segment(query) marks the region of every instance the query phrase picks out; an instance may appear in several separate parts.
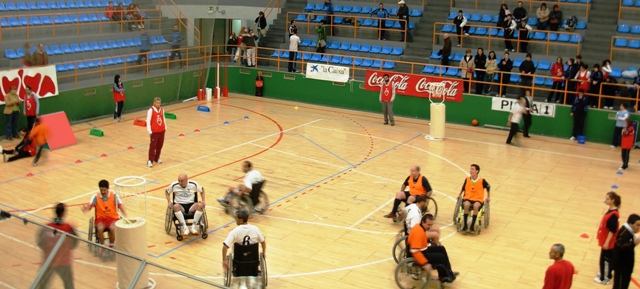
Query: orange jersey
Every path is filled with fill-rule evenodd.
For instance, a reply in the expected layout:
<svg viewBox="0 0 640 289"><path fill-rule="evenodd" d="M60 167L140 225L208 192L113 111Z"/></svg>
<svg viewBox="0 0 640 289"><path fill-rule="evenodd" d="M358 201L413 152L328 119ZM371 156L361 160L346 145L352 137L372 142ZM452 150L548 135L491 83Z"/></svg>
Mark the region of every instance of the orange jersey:
<svg viewBox="0 0 640 289"><path fill-rule="evenodd" d="M30 138L35 141L37 145L41 146L47 143L47 139L50 135L50 133L49 129L45 124L41 123L34 126L29 135Z"/></svg>
<svg viewBox="0 0 640 289"><path fill-rule="evenodd" d="M479 177L475 182L471 180L471 177L467 177L465 180L464 190L465 194L464 194L463 198L467 200L474 201L484 202L485 198L484 194L485 183L483 178Z"/></svg>
<svg viewBox="0 0 640 289"><path fill-rule="evenodd" d="M410 195L416 196L420 195L425 194L429 191L424 187L423 182L423 176L420 174L417 179L418 180L414 180L411 176L408 177L407 182L409 187L409 191Z"/></svg>
<svg viewBox="0 0 640 289"><path fill-rule="evenodd" d="M117 207L115 194L109 191L109 197L105 203L99 193L97 193L95 206L96 208L96 219L108 218L109 219L118 219L119 217L117 211Z"/></svg>
<svg viewBox="0 0 640 289"><path fill-rule="evenodd" d="M416 262L422 266L428 263L428 261L422 252L424 250L428 247L427 239L426 230L419 224L410 229L407 241L409 245L410 251L412 255Z"/></svg>

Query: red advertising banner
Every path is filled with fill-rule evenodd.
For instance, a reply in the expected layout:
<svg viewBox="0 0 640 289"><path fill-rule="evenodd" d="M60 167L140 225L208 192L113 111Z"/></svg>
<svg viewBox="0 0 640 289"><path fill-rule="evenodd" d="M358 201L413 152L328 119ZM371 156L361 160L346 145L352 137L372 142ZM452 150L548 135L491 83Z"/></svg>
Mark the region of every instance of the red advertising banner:
<svg viewBox="0 0 640 289"><path fill-rule="evenodd" d="M411 74L400 73L385 71L386 72L371 70L367 70L366 75L365 90L374 91L380 91L381 84L383 81L383 74L389 75L391 82L393 82L396 88L396 93L402 95L425 98L429 98L433 100L457 102L462 102L463 86L463 81L456 79L442 78Z"/></svg>

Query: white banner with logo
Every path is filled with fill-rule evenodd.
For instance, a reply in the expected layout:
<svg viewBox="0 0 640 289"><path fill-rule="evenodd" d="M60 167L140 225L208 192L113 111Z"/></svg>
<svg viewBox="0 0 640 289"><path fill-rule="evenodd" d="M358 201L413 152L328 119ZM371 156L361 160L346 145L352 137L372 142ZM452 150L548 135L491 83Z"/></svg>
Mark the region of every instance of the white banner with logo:
<svg viewBox="0 0 640 289"><path fill-rule="evenodd" d="M531 113L532 115L548 117L555 118L555 113L556 106L554 103L536 102L534 100L532 107ZM517 103L517 99L507 98L493 97L492 102L491 109L497 111L501 111L510 112L514 104Z"/></svg>
<svg viewBox="0 0 640 289"><path fill-rule="evenodd" d="M47 65L49 66L29 67L0 71L0 104L4 104L4 96L10 92L12 87L16 87L16 94L23 99L26 93L25 90L27 86L30 86L32 91L40 98L55 96L59 93L58 89L57 76L55 65Z"/></svg>
<svg viewBox="0 0 640 289"><path fill-rule="evenodd" d="M308 63L306 69L306 77L308 78L327 81L344 83L349 81L350 73L349 67L312 63Z"/></svg>

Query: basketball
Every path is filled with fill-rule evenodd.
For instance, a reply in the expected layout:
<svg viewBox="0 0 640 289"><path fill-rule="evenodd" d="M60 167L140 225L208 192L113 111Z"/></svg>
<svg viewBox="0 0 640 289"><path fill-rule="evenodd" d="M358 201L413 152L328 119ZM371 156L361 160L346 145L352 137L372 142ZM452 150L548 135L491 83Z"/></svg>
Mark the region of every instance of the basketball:
<svg viewBox="0 0 640 289"><path fill-rule="evenodd" d="M475 119L471 121L472 126L477 126L478 125L478 121Z"/></svg>

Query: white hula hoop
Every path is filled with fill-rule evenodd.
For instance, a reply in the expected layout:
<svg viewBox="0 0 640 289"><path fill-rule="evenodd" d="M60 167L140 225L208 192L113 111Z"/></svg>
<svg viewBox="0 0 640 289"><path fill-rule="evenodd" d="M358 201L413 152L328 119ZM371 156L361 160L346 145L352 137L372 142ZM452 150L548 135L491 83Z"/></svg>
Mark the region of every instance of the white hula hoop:
<svg viewBox="0 0 640 289"><path fill-rule="evenodd" d="M114 180L114 184L117 186L124 187L133 187L142 186L146 185L146 179L142 177L136 176L123 176L125 177L120 177ZM138 181L134 183L125 183L125 181Z"/></svg>

